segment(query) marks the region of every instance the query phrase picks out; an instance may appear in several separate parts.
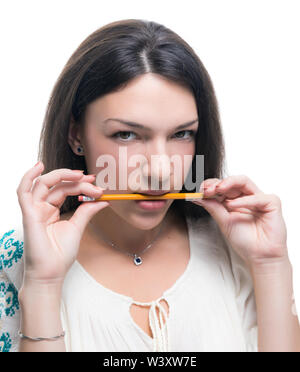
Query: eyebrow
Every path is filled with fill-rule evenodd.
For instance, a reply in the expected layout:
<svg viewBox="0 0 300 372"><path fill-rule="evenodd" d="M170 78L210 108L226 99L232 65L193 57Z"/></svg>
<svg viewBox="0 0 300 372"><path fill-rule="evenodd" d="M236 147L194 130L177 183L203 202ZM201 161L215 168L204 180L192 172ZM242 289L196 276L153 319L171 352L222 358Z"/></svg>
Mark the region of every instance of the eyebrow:
<svg viewBox="0 0 300 372"><path fill-rule="evenodd" d="M134 122L121 119L117 118L108 118L102 123L106 124L109 121L116 121L134 128L137 128L147 130L149 131L152 130L152 129L139 123ZM183 129L190 126L195 123L198 122L198 119L196 119L182 124L176 127L175 129Z"/></svg>

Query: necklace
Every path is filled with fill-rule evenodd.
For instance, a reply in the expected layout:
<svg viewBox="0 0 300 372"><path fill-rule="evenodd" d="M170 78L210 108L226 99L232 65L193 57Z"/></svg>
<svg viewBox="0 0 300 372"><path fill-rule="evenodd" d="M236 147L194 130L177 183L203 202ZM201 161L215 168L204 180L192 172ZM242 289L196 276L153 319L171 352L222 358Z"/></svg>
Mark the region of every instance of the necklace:
<svg viewBox="0 0 300 372"><path fill-rule="evenodd" d="M110 241L106 239L102 236L101 237L104 241L114 248L132 257L133 257L133 261L135 265L139 265L143 262L141 257L140 256L148 249L154 244L161 232L162 231L163 223L162 224L159 230L159 231L156 236L150 244L148 244L144 250L138 254L134 253L134 254L127 252L125 252L117 247L116 244L115 244ZM92 228L93 231L98 235L100 235L96 228L95 228L91 222L89 223Z"/></svg>

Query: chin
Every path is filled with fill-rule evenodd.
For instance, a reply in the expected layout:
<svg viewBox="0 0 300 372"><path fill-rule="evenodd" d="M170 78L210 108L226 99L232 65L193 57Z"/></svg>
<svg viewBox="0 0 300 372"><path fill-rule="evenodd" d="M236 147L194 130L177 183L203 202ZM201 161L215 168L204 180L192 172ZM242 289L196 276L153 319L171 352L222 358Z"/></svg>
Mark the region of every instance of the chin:
<svg viewBox="0 0 300 372"><path fill-rule="evenodd" d="M121 218L129 224L133 226L138 229L145 230L149 230L154 228L162 222L168 211L173 201L174 200L168 200L166 206L158 210L153 211L143 210L135 205L132 206L132 203L136 203L133 201L127 201L125 208L119 208L116 206L111 206L111 209ZM115 202L119 204L121 202Z"/></svg>

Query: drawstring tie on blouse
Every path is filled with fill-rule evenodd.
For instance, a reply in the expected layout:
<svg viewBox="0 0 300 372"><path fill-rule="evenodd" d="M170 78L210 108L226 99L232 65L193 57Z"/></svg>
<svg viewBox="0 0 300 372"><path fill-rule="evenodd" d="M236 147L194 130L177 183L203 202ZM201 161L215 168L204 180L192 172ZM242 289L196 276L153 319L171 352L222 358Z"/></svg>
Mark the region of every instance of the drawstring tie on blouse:
<svg viewBox="0 0 300 372"><path fill-rule="evenodd" d="M151 302L146 303L135 301L132 303L142 306L150 306L149 317L150 327L153 335L154 347L154 352L158 351L162 351L164 352L169 351L169 344L170 346L169 338L168 319L166 311L160 303L160 300L164 298L162 297L158 299ZM160 328L159 323L157 316L156 309L156 305L159 310L159 316L162 329ZM163 323L162 313L164 315L165 325Z"/></svg>

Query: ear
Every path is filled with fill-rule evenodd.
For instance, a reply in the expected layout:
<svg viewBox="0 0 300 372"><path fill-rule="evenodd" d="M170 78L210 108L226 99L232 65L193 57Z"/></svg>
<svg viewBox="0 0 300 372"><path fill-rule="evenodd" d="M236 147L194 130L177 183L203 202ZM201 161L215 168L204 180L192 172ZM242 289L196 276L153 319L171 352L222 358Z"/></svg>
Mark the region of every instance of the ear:
<svg viewBox="0 0 300 372"><path fill-rule="evenodd" d="M78 151L78 147L83 146L81 139L81 135L80 126L77 124L76 123L72 115L71 117L68 133L68 142L73 151L76 155L82 155L83 151Z"/></svg>

